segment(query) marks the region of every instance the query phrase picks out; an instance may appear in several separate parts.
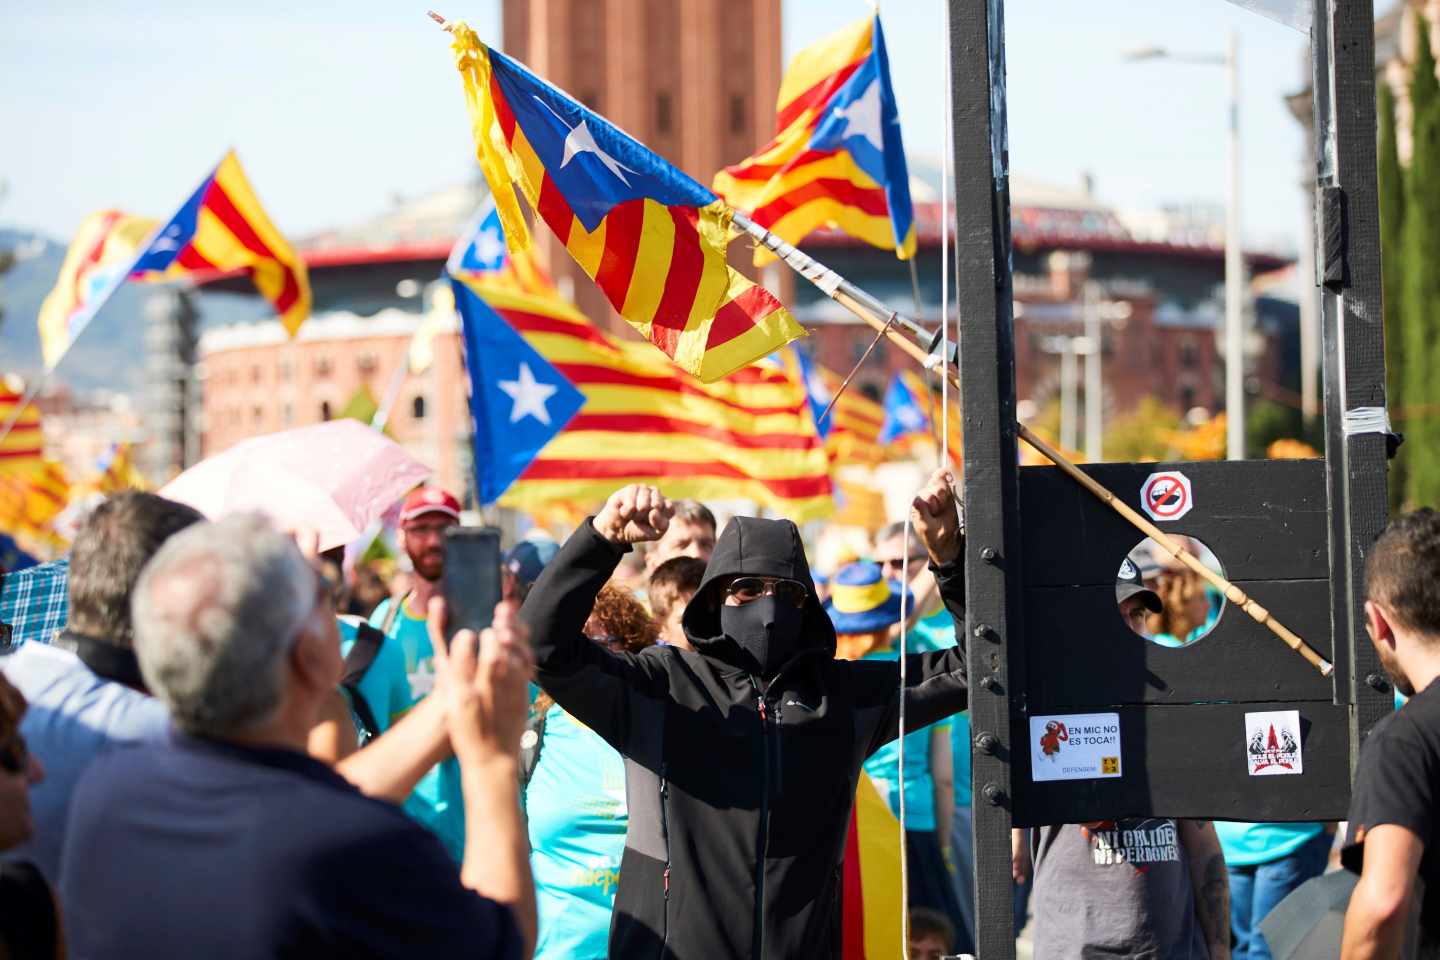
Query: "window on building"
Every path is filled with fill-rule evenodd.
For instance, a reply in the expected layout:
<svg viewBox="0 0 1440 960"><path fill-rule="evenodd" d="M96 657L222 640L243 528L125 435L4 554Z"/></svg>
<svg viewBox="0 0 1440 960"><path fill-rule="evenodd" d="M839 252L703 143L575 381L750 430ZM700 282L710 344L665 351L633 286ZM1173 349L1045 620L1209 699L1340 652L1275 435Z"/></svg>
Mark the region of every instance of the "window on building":
<svg viewBox="0 0 1440 960"><path fill-rule="evenodd" d="M593 90L586 90L581 93L580 98L581 102L588 108L593 111L600 112L599 101L599 95Z"/></svg>
<svg viewBox="0 0 1440 960"><path fill-rule="evenodd" d="M1196 406L1196 389L1191 385L1182 385L1179 392L1180 398L1180 405L1182 413L1187 413Z"/></svg>
<svg viewBox="0 0 1440 960"><path fill-rule="evenodd" d="M426 415L426 403L424 395L416 395L412 401L412 417L416 420L423 420Z"/></svg>
<svg viewBox="0 0 1440 960"><path fill-rule="evenodd" d="M250 379L252 384L256 384L260 383L262 375L261 367L257 364L252 366Z"/></svg>
<svg viewBox="0 0 1440 960"><path fill-rule="evenodd" d="M331 406L329 401L322 401L320 408L320 416L322 421L327 421L331 420L332 416Z"/></svg>
<svg viewBox="0 0 1440 960"><path fill-rule="evenodd" d="M1180 366L1184 369L1193 369L1198 366L1199 358L1199 352L1197 344L1192 339L1185 339L1180 346L1179 358Z"/></svg>
<svg viewBox="0 0 1440 960"><path fill-rule="evenodd" d="M731 95L729 103L729 127L732 134L742 134L746 132L748 123L747 119L746 98L742 95Z"/></svg>
<svg viewBox="0 0 1440 960"><path fill-rule="evenodd" d="M281 406L281 427L289 427L293 425L293 408L291 404L287 402Z"/></svg>
<svg viewBox="0 0 1440 960"><path fill-rule="evenodd" d="M667 92L659 92L656 97L655 126L657 134L667 134L671 132L672 120L671 110L672 106L671 95Z"/></svg>
<svg viewBox="0 0 1440 960"><path fill-rule="evenodd" d="M314 366L316 376L320 378L325 378L329 376L333 369L333 364L331 360L328 356L321 356L316 359Z"/></svg>
<svg viewBox="0 0 1440 960"><path fill-rule="evenodd" d="M262 406L257 405L252 408L252 422L257 425L263 422L264 418L264 411Z"/></svg>
<svg viewBox="0 0 1440 960"><path fill-rule="evenodd" d="M373 373L376 369L378 365L378 357L372 352L362 352L357 359L357 365L359 372L363 375L368 375Z"/></svg>
<svg viewBox="0 0 1440 960"><path fill-rule="evenodd" d="M291 380L293 369L289 358L281 358L277 365L277 377L280 382L287 383Z"/></svg>

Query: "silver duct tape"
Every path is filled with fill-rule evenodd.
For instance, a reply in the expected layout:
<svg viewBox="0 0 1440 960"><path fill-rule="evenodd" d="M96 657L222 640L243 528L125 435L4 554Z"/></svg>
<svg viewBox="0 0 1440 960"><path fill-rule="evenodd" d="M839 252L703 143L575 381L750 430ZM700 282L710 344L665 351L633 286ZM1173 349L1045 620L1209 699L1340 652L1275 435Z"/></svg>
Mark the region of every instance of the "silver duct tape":
<svg viewBox="0 0 1440 960"><path fill-rule="evenodd" d="M1384 407L1357 407L1345 412L1342 427L1344 436L1375 434L1390 435L1392 431L1387 411Z"/></svg>
<svg viewBox="0 0 1440 960"><path fill-rule="evenodd" d="M1227 0L1232 4L1251 11L1269 19L1308 35L1312 27L1313 15L1313 0Z"/></svg>

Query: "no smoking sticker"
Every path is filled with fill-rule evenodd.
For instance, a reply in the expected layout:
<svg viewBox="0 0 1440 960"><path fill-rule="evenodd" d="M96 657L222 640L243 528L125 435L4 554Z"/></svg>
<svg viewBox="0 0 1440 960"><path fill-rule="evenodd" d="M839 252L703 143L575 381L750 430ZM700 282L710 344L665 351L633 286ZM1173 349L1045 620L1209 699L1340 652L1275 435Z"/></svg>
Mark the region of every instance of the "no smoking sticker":
<svg viewBox="0 0 1440 960"><path fill-rule="evenodd" d="M1194 497L1190 478L1177 471L1165 471L1151 474L1141 486L1141 505L1145 512L1155 521L1172 521L1181 518L1191 510L1194 504Z"/></svg>

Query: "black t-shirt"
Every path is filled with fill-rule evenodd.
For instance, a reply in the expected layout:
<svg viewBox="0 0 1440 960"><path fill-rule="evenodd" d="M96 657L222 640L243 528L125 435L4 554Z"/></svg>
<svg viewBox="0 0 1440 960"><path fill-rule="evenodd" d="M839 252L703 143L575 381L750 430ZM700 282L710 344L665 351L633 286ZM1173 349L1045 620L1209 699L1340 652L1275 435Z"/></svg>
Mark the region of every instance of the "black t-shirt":
<svg viewBox="0 0 1440 960"><path fill-rule="evenodd" d="M1349 813L1350 834L1341 859L1346 867L1358 873L1363 863L1363 843L1355 843L1357 828L1373 829L1377 825L1399 825L1415 833L1424 845L1419 874L1425 889L1420 921L1428 943L1440 935L1440 846L1433 842L1437 806L1440 802L1440 681L1420 692L1394 714L1377 724L1362 746Z"/></svg>
<svg viewBox="0 0 1440 960"><path fill-rule="evenodd" d="M38 869L31 862L0 862L0 944L0 955L16 958L47 958L56 956L58 925L55 903L50 888Z"/></svg>
<svg viewBox="0 0 1440 960"><path fill-rule="evenodd" d="M523 944L509 909L467 890L440 842L394 805L364 797L328 767L294 750L249 748L175 735L173 741L112 751L93 762L75 790L60 874L65 933L73 956L97 960L186 957L226 960L270 958L519 958Z"/></svg>

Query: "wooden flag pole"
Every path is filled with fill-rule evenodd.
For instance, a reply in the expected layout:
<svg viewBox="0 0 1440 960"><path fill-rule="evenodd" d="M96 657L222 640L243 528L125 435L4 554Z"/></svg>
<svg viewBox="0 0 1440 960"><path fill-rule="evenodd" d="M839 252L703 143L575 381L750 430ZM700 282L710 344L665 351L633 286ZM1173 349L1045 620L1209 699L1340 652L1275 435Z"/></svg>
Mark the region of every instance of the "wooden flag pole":
<svg viewBox="0 0 1440 960"><path fill-rule="evenodd" d="M1229 580L1212 570L1175 540L1086 473L1021 422L1015 421L1018 436L1156 543L1178 561L1219 589L1226 598L1272 632L1309 662L1326 678L1333 674L1333 665L1297 635L1272 616L1269 611ZM892 329L887 329L886 336L901 349L923 366L929 367L940 359ZM886 328L886 322L876 317L866 305L838 290L834 299L876 330ZM958 390L959 382L955 372L947 366L945 374Z"/></svg>

